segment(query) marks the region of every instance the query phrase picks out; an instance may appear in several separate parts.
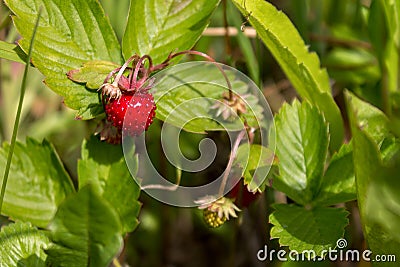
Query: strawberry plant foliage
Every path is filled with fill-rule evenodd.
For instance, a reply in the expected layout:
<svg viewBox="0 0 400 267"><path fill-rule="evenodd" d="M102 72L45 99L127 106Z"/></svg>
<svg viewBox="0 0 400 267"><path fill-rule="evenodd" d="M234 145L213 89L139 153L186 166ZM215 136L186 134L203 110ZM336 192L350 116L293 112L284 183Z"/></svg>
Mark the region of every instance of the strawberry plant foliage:
<svg viewBox="0 0 400 267"><path fill-rule="evenodd" d="M74 191L73 185L59 158L52 145L46 141L40 143L32 139L28 138L25 144L17 143L15 148L14 157L11 166L11 171L12 179L9 179L6 190L3 209L2 213L14 219L33 222L32 223L37 226L45 228L54 215L59 205L68 195ZM4 170L9 146L5 142L0 152L0 170ZM0 181L4 178L1 176Z"/></svg>
<svg viewBox="0 0 400 267"><path fill-rule="evenodd" d="M87 1L75 0L71 1L51 0L26 0L22 1L6 0L6 4L15 15L13 19L16 26L23 38L20 44L23 50L27 51L35 17L40 6L45 7L37 35L37 41L32 57L33 64L46 76L45 83L53 90L65 98L65 104L73 109L78 110L77 117L83 119L90 119L102 113L103 111L96 92L88 90L81 84L74 83L65 76L68 71L79 68L88 61L101 60L121 64L123 60L120 45L98 1L94 0ZM131 10L124 40L124 54L127 58L136 53L151 53L156 60L164 60L169 53L176 49L184 50L191 47L198 39L218 1L210 1L198 0L188 2L182 6L171 0L168 11L164 14L163 21L157 16L157 27L156 36L148 42L133 44L132 40L145 37L143 31L150 32L146 27L138 29L137 21L145 21L144 17L140 20L137 15L142 14L149 18L155 16L155 7L165 10L164 3L157 5L151 1L132 1ZM152 8L149 14L134 11L145 3L151 3ZM180 25L182 31L176 31L176 27L171 22ZM166 40L165 36L171 36L170 40ZM150 50L155 47L158 52ZM89 82L89 88L93 85Z"/></svg>
<svg viewBox="0 0 400 267"><path fill-rule="evenodd" d="M73 82L67 78L66 73L71 70L81 67L83 63L92 60L105 60L120 64L122 60L119 43L99 3L95 0L83 1L75 0L71 1L35 0L13 1L4 1L15 15L13 19L16 27L23 38L19 43L23 50L27 51L35 17L40 6L44 7L40 24L37 33L37 39L32 56L32 62L46 77L45 82L52 90L64 97L65 104L73 109L78 110L78 118L89 119L103 112L102 107L98 100L97 94L87 90L81 85Z"/></svg>
<svg viewBox="0 0 400 267"><path fill-rule="evenodd" d="M127 233L134 230L138 224L138 217L141 204L137 200L139 197L140 191L139 187L132 178L124 159L121 147L101 142L94 136L88 140L83 142L82 147L82 157L78 164L79 187L81 188L88 184L97 188L100 193L116 210L120 218L123 233ZM135 157L132 151L130 156Z"/></svg>
<svg viewBox="0 0 400 267"><path fill-rule="evenodd" d="M51 244L46 234L30 224L31 223L16 222L2 228L0 235L0 266L24 266L41 267L47 266L45 263L47 256L44 251Z"/></svg>
<svg viewBox="0 0 400 267"><path fill-rule="evenodd" d="M271 231L271 237L279 239L280 244L300 252L304 250L313 249L319 257L322 250L335 247L337 240L343 236L345 227L348 223L347 212L342 209L326 207L328 206L356 199L355 188L355 181L351 158L351 148L346 144L330 160L328 169L324 171L328 153L329 138L327 122L317 108L312 106L307 101L301 104L296 100L292 105L284 104L279 113L275 118L276 136L276 152L279 172L273 179L272 186L285 194L300 206L290 205L274 205L275 210L270 216L270 222L274 225ZM303 230L305 225L310 225L306 235ZM325 220L329 217L329 223ZM298 220L301 220L301 227Z"/></svg>
<svg viewBox="0 0 400 267"><path fill-rule="evenodd" d="M117 213L108 201L100 196L99 192L91 185L86 185L75 194L69 197L66 201L61 204L54 218L49 226L53 243L46 252L49 255L48 262L56 266L108 266L113 258L119 251L122 244L122 227Z"/></svg>
<svg viewBox="0 0 400 267"><path fill-rule="evenodd" d="M398 180L398 173L400 173L400 150L399 139L392 134L387 125L389 121L383 112L349 93L347 95L347 104L350 110L349 115L354 138L353 142L354 152L354 166L356 177L358 200L360 211L361 219L365 221L364 230L368 242L372 250L377 253L386 254L394 254L399 257L400 246L399 225L399 215L398 204L400 201L398 192L400 184ZM396 266L395 262L394 264L387 266Z"/></svg>
<svg viewBox="0 0 400 267"><path fill-rule="evenodd" d="M182 1L178 0L164 0L142 1L131 1L127 25L123 39L122 46L123 54L126 59L136 53L142 55L148 54L152 57L155 64L161 63L173 51L181 51L189 49L193 46L200 37L203 31L208 24L209 18L221 0L197 0L193 1L187 0Z"/></svg>
<svg viewBox="0 0 400 267"><path fill-rule="evenodd" d="M325 63L339 63L346 70L346 74L334 73L332 77L357 84L359 91L367 82L383 88L378 98L383 112L351 94L346 92L347 107L353 139L343 143L344 130L340 111L332 96L329 78L316 53L310 52L294 26L286 15L264 0L232 0L263 41L303 100L283 105L275 117L275 127L269 133L269 145L277 148L274 152L257 143L257 136L270 127L265 107L259 102L263 97L259 90L254 91L252 82L239 79L231 70L214 63L195 64L189 63L171 67L175 57L185 54L201 54L190 50L200 38L220 0L131 0L124 36L120 44L98 0L3 0L11 11L14 23L22 38L17 45L0 41L0 57L22 63L32 35L35 18L39 9L43 8L31 64L44 74L46 85L63 97L66 105L76 111L79 119L102 119L103 126L97 128L101 138L93 137L83 142L77 170L77 190L51 144L45 140L41 143L29 138L24 143L17 143L2 214L17 222L3 228L0 234L0 265L55 266L108 266L121 250L124 237L138 226L140 188L130 176L137 176L138 158L132 144L124 154L121 147L102 142L121 143L122 132L137 137L150 127L155 117L163 122L193 133L228 130L251 134L256 138L256 143L240 145L241 138L229 158L230 171L239 168L243 179L227 197L201 204L206 222L213 227L220 226L241 208L245 208L269 186L284 193L294 203L271 205L275 209L269 216L272 238L278 238L280 244L297 251L313 250L318 257L323 250L335 247L349 221L345 209L331 206L357 199L364 233L368 244L375 254L394 254L400 258L399 182L396 178L400 172L399 109L399 3L394 0L382 1L372 0L369 7L363 6L371 43L368 52L355 49L333 47ZM0 151L0 170L4 169L5 157L10 145L4 144ZM357 72L348 72L348 67L360 67L375 61L379 63ZM244 43L243 35L239 32L241 46L251 50L250 42ZM255 62L253 51L240 51ZM258 74L255 67L249 71L258 79ZM130 158L128 170L123 156ZM35 227L47 229L46 235ZM148 138L154 141L157 132ZM234 23L239 26L240 18Z"/></svg>
<svg viewBox="0 0 400 267"><path fill-rule="evenodd" d="M249 18L249 22L254 26L263 41L274 56L302 98L306 99L311 103L319 108L323 112L326 119L330 123L331 140L330 147L332 151L337 150L342 142L344 133L342 120L339 109L334 101L330 91L329 79L326 70L320 68L320 64L318 56L313 52L309 52L298 32L285 14L279 11L271 4L266 1L260 0L249 1L235 0L233 1L243 14Z"/></svg>

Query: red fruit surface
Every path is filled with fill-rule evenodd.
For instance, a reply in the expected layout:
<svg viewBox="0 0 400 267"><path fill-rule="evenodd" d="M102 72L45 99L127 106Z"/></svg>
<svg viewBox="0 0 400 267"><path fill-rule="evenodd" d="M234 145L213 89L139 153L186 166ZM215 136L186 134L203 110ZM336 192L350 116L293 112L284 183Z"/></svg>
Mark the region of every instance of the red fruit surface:
<svg viewBox="0 0 400 267"><path fill-rule="evenodd" d="M110 99L105 107L105 111L107 116L107 120L111 122L114 126L123 131L129 135L134 136L138 136L146 130L152 124L155 113L156 107L153 96L149 93L140 93L136 94L124 94L118 99Z"/></svg>
<svg viewBox="0 0 400 267"><path fill-rule="evenodd" d="M247 190L247 186L244 185L244 182L242 178L232 189L228 194L229 197L235 199L234 203L240 208L247 207L258 198L261 194L258 192L254 193Z"/></svg>

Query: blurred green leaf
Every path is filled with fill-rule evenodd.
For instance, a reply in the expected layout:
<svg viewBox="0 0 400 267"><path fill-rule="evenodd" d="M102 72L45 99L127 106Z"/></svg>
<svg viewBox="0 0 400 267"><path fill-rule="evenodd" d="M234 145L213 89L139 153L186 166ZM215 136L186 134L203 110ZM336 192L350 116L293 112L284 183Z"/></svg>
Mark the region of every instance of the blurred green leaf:
<svg viewBox="0 0 400 267"><path fill-rule="evenodd" d="M5 42L0 40L0 58L1 58L17 62L21 63L25 63L26 58L26 54L22 51L18 45L13 44Z"/></svg>
<svg viewBox="0 0 400 267"><path fill-rule="evenodd" d="M46 235L35 227L29 223L15 222L17 223L10 224L2 228L0 234L0 266L10 267L15 266L43 267L47 266L45 262L47 256L43 250L49 246L50 242Z"/></svg>
<svg viewBox="0 0 400 267"><path fill-rule="evenodd" d="M171 52L186 50L192 48L208 24L210 17L215 9L219 5L219 0L195 0L189 1L167 0L149 0L145 1L139 0L131 0L128 22L125 31L122 44L124 57L127 59L135 53L141 55L147 54L151 56L155 64L160 63L165 60Z"/></svg>
<svg viewBox="0 0 400 267"><path fill-rule="evenodd" d="M79 187L81 188L88 184L95 186L99 189L103 198L107 200L115 209L119 215L123 230L123 234L133 231L139 223L137 219L140 209L140 203L138 200L140 193L140 189L132 177L125 162L122 147L102 142L97 137L93 136L88 141L84 141L82 145L82 158L78 164ZM132 152L132 155L137 162L137 159Z"/></svg>
<svg viewBox="0 0 400 267"><path fill-rule="evenodd" d="M329 206L350 201L356 199L356 189L354 172L352 144L344 144L338 152L333 155L328 167L322 180L320 191L313 201L316 206Z"/></svg>
<svg viewBox="0 0 400 267"><path fill-rule="evenodd" d="M390 133L389 126L389 120L382 111L368 103L363 101L347 91L347 102L357 110L357 125L365 132L378 144L382 142Z"/></svg>
<svg viewBox="0 0 400 267"><path fill-rule="evenodd" d="M249 15L249 21L255 28L260 37L276 59L287 76L302 98L306 99L316 106L323 112L326 119L329 123L329 128L331 135L330 147L332 151L338 150L343 140L344 132L343 123L339 109L334 101L330 91L329 78L325 69L321 69L318 57L315 53L310 53L305 45L298 32L294 26L285 14L279 11L271 4L262 0L246 1L238 0L234 0L234 2L245 16Z"/></svg>
<svg viewBox="0 0 400 267"><path fill-rule="evenodd" d="M114 29L119 40L121 40L123 36L127 21L129 9L130 0L120 0L116 1L104 0L99 0L102 5L106 15L110 20L110 22L113 28Z"/></svg>
<svg viewBox="0 0 400 267"><path fill-rule="evenodd" d="M381 69L384 82L382 84L383 95L389 95L389 92L396 92L399 88L399 65L400 33L400 3L396 0L389 0L385 1L375 0L371 2L368 26L371 42L373 44L374 50L380 62ZM387 98L384 102L384 110L387 114L391 113L390 103Z"/></svg>
<svg viewBox="0 0 400 267"><path fill-rule="evenodd" d="M266 147L256 144L252 144L246 143L239 146L236 158L233 164L236 165L236 164L244 170L243 176L244 178L244 183L247 187L250 192L259 191L264 191L268 181L266 181L270 168L273 163L274 157L273 151Z"/></svg>
<svg viewBox="0 0 400 267"><path fill-rule="evenodd" d="M238 32L236 38L240 49L243 54L246 65L249 71L249 75L256 84L259 85L261 80L260 75L260 69L257 57L253 48L252 43L249 37L245 36L245 34L241 31L241 27L243 22L240 14L234 6L230 4L232 2L227 0L228 4L228 20L232 22L232 24L237 28Z"/></svg>
<svg viewBox="0 0 400 267"><path fill-rule="evenodd" d="M27 52L35 20L39 6L44 7L39 26L32 58L33 64L46 76L45 83L54 91L65 98L65 104L73 109L78 110L77 116L82 119L90 119L103 112L102 106L99 102L97 93L86 90L84 86L73 82L67 78L66 74L69 70L80 68L83 63L92 60L101 60L110 61L121 64L122 58L119 43L98 1L94 0L85 1L77 0L68 1L56 0L5 0L6 4L15 15L12 20L23 38L20 43L23 50Z"/></svg>
<svg viewBox="0 0 400 267"><path fill-rule="evenodd" d="M33 224L40 227L45 227L53 217L60 203L70 194L75 191L69 176L53 147L50 143L45 140L41 143L27 137L25 145L21 143L17 142L15 148L13 159L11 165L10 176L7 184L3 207L3 215L9 216L13 219L17 219L25 221L29 221ZM9 145L4 143L0 153L0 173L4 172ZM0 182L4 178L1 177Z"/></svg>
<svg viewBox="0 0 400 267"><path fill-rule="evenodd" d="M283 192L296 202L303 205L309 204L318 193L321 185L324 168L328 150L329 139L328 128L327 124L317 108L312 106L307 102L299 103L296 99L292 105L284 104L281 108L278 115L275 116L276 146L276 155L278 158L279 176L274 179L273 186L278 190Z"/></svg>
<svg viewBox="0 0 400 267"><path fill-rule="evenodd" d="M113 207L102 197L97 192L92 186L88 185L79 190L79 192L69 197L60 206L53 220L48 228L51 232L51 238L54 244L45 252L48 254L47 263L53 266L83 266L104 267L108 266L115 255L120 251L122 244L122 230L118 215Z"/></svg>
<svg viewBox="0 0 400 267"><path fill-rule="evenodd" d="M315 254L310 253L306 258L315 258L315 256L321 256L322 251L336 248L336 241L344 236L344 228L348 225L349 221L347 218L348 212L341 208L318 207L312 210L292 204L273 204L275 211L269 217L270 223L274 225L271 230L271 238L279 238L279 244L282 246L288 246L290 250L295 250L299 253L306 250L312 250Z"/></svg>
<svg viewBox="0 0 400 267"><path fill-rule="evenodd" d="M353 139L354 161L357 189L358 203L365 236L370 247L375 254L395 254L398 258L400 255L400 227L400 198L398 192L400 185L398 178L398 173L400 173L400 151L398 146L394 150L381 145L385 138L382 133L388 133L388 127L387 120L382 112L358 99L349 93L346 94ZM380 145L384 152L387 148L393 152L390 157L390 161L385 160L380 150ZM391 263L386 263L386 266L398 266L393 262ZM369 121L365 119L369 117L372 122L366 125ZM381 134L373 134L377 132Z"/></svg>
<svg viewBox="0 0 400 267"><path fill-rule="evenodd" d="M111 62L105 61L93 60L95 61L91 61L85 62L81 68L72 70L68 72L68 78L76 82L85 84L87 88L97 90L103 84L105 79L110 72L115 69L121 66Z"/></svg>
<svg viewBox="0 0 400 267"><path fill-rule="evenodd" d="M380 80L381 76L379 65L375 57L375 56L364 50L358 49L353 49L335 48L330 51L328 55L324 59L324 65L328 68L330 76L338 82L345 83L355 84L376 83Z"/></svg>

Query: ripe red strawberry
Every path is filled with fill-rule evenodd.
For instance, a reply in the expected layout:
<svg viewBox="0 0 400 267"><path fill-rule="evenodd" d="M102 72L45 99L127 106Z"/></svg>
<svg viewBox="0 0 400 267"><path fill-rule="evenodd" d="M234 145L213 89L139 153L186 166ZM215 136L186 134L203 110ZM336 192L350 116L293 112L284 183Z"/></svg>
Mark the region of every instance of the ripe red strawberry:
<svg viewBox="0 0 400 267"><path fill-rule="evenodd" d="M155 105L153 96L149 93L139 93L135 94L122 94L121 98L117 99L110 99L105 106L105 111L107 116L107 120L111 122L116 127L123 130L129 135L134 136L138 136L147 129L152 124L155 113L156 105Z"/></svg>

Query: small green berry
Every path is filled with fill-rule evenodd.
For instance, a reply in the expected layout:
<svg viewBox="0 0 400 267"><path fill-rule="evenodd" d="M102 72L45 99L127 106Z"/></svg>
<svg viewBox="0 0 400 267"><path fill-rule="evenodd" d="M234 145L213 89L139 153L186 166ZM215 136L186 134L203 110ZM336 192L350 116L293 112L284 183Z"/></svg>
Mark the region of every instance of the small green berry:
<svg viewBox="0 0 400 267"><path fill-rule="evenodd" d="M212 228L216 228L224 224L226 220L226 218L223 214L222 217L222 218L218 216L218 213L216 212L211 211L208 209L204 209L203 212L203 217L207 225Z"/></svg>

